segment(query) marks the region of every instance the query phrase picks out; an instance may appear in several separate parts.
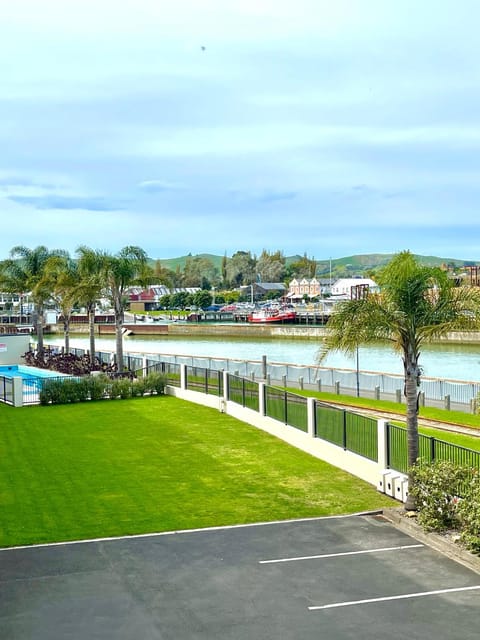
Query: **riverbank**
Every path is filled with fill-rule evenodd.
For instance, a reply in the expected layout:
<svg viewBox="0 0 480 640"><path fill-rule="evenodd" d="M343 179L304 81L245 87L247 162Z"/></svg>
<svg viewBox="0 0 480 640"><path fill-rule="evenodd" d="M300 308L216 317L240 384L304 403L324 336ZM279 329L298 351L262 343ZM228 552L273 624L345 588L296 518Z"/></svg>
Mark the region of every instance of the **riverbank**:
<svg viewBox="0 0 480 640"><path fill-rule="evenodd" d="M207 323L193 323L173 322L167 324L157 323L153 324L125 323L124 328L129 335L148 336L198 336L245 338L297 338L317 340L322 338L326 335L328 330L323 326L275 325L262 325L221 323L217 324ZM452 332L434 342L438 343L461 344L480 344L480 332ZM112 324L96 324L96 335L113 335L116 327ZM71 333L80 334L88 334L88 324L73 324L70 329ZM57 334L63 334L63 324L49 325L48 333Z"/></svg>

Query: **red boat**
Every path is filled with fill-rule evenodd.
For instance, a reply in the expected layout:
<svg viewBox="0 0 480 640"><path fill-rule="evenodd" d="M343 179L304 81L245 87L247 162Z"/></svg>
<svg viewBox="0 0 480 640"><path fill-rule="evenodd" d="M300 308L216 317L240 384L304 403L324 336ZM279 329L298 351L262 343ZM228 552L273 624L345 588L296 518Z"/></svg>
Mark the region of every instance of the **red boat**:
<svg viewBox="0 0 480 640"><path fill-rule="evenodd" d="M296 313L294 310L285 308L263 308L252 312L247 318L248 322L253 323L291 323L295 321L296 317Z"/></svg>

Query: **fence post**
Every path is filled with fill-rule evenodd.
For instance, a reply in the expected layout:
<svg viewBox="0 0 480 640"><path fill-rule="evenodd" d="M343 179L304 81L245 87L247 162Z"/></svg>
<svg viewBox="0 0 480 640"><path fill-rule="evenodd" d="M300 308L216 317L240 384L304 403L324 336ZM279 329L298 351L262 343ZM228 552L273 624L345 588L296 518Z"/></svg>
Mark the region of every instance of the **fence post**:
<svg viewBox="0 0 480 640"><path fill-rule="evenodd" d="M258 383L259 405L259 413L262 417L266 415L266 387L265 383L261 382Z"/></svg>
<svg viewBox="0 0 480 640"><path fill-rule="evenodd" d="M374 396L375 400L380 400L380 386L376 386L374 392Z"/></svg>
<svg viewBox="0 0 480 640"><path fill-rule="evenodd" d="M401 389L397 389L396 392L396 402L400 404L401 404L402 400L402 393Z"/></svg>
<svg viewBox="0 0 480 640"><path fill-rule="evenodd" d="M444 398L444 407L446 410L450 410L451 400L450 395L446 395Z"/></svg>
<svg viewBox="0 0 480 640"><path fill-rule="evenodd" d="M423 391L419 393L419 406L425 407L425 392Z"/></svg>
<svg viewBox="0 0 480 640"><path fill-rule="evenodd" d="M322 392L322 381L319 377L318 382L318 392Z"/></svg>
<svg viewBox="0 0 480 640"><path fill-rule="evenodd" d="M299 389L302 390L304 389L304 379L302 376L298 378Z"/></svg>
<svg viewBox="0 0 480 640"><path fill-rule="evenodd" d="M310 437L315 438L316 434L316 423L315 398L311 397L307 397L307 432Z"/></svg>
<svg viewBox="0 0 480 640"><path fill-rule="evenodd" d="M266 384L269 385L271 384L271 376L272 375L268 374L266 376Z"/></svg>
<svg viewBox="0 0 480 640"><path fill-rule="evenodd" d="M267 375L267 357L268 356L264 355L262 357L262 375L263 379L265 379Z"/></svg>
<svg viewBox="0 0 480 640"><path fill-rule="evenodd" d="M18 377L12 377L13 405L15 407L19 407L23 406L23 382L22 378Z"/></svg>
<svg viewBox="0 0 480 640"><path fill-rule="evenodd" d="M340 383L341 382L337 381L335 383L335 394L340 395Z"/></svg>
<svg viewBox="0 0 480 640"><path fill-rule="evenodd" d="M470 403L471 413L475 415L476 413L477 415L477 400L476 398L472 398L470 401Z"/></svg>
<svg viewBox="0 0 480 640"><path fill-rule="evenodd" d="M388 421L384 419L379 419L377 422L377 450L378 448L377 456L379 469L383 470L388 468L388 440L387 435Z"/></svg>
<svg viewBox="0 0 480 640"><path fill-rule="evenodd" d="M181 364L180 367L180 388L184 390L187 388L187 365L185 364Z"/></svg>
<svg viewBox="0 0 480 640"><path fill-rule="evenodd" d="M284 388L287 386L287 376L284 374L282 377L282 384Z"/></svg>
<svg viewBox="0 0 480 640"><path fill-rule="evenodd" d="M346 426L347 416L347 412L344 410L342 411L343 415L343 433L342 437L343 443L343 448L346 452L347 448L347 431Z"/></svg>
<svg viewBox="0 0 480 640"><path fill-rule="evenodd" d="M284 422L287 426L288 422L288 398L286 390L284 393Z"/></svg>
<svg viewBox="0 0 480 640"><path fill-rule="evenodd" d="M228 379L229 381L228 374L229 376L228 371L224 370L223 371L223 398L225 402L228 401L229 392L228 387Z"/></svg>

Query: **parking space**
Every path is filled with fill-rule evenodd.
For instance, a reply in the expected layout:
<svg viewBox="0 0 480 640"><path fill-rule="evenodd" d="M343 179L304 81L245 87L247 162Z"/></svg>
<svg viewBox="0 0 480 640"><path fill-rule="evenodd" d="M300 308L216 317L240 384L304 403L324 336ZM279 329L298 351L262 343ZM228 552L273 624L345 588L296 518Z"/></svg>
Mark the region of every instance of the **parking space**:
<svg viewBox="0 0 480 640"><path fill-rule="evenodd" d="M300 639L326 638L336 640L351 638L358 640L403 635L424 640L443 638L468 640L478 637L478 608L480 604L480 576L416 541L380 518L372 516L351 516L213 529L89 542L0 550L0 627L2 640L45 639L190 639Z"/></svg>

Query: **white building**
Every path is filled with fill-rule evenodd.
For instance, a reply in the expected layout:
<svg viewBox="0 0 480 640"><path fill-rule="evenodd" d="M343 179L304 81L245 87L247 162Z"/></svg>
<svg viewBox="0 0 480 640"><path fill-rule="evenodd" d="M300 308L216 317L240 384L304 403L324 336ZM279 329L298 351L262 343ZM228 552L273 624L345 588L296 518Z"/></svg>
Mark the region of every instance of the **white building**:
<svg viewBox="0 0 480 640"><path fill-rule="evenodd" d="M341 278L332 285L331 293L332 297L347 299L354 297L355 287L367 287L370 292L379 292L379 287L371 278Z"/></svg>

